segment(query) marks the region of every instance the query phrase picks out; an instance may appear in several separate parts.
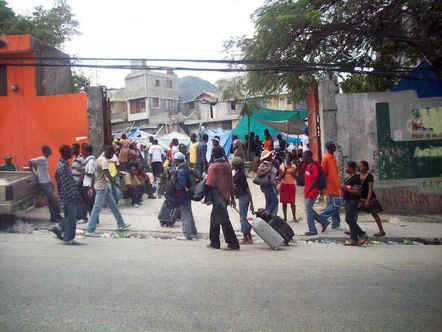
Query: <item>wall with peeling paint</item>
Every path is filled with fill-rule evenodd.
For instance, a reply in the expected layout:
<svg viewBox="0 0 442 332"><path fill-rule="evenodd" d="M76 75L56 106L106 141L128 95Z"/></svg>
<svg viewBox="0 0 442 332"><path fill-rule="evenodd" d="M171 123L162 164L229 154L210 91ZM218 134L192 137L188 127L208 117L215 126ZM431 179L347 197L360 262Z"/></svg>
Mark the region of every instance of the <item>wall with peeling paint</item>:
<svg viewBox="0 0 442 332"><path fill-rule="evenodd" d="M343 169L346 162L350 160L358 161L367 160L371 167L371 171L375 178L375 190L383 205L386 212L410 214L435 213L442 213L442 156L438 154L442 145L442 140L438 138L441 118L439 110L442 105L442 98L418 98L415 91L349 94L337 94L335 98L337 107L336 119L337 129L337 151L336 155L340 166L340 176L344 176ZM434 125L425 124L417 130L424 135L416 135L416 131L410 131L409 125L410 114L416 114L414 110L429 111Z"/></svg>

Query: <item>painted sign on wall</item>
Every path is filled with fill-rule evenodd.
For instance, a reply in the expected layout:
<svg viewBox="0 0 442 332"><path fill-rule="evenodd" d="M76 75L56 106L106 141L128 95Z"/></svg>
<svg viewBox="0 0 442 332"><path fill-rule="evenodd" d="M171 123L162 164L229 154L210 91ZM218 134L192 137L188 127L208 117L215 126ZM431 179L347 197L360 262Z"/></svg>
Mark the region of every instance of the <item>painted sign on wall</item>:
<svg viewBox="0 0 442 332"><path fill-rule="evenodd" d="M388 103L376 103L376 116L379 154L378 158L379 174L380 180L385 180L440 177L442 174L442 138L435 137L441 133L441 107L414 109L401 118L400 114L391 114ZM398 127L401 123L403 127Z"/></svg>
<svg viewBox="0 0 442 332"><path fill-rule="evenodd" d="M390 109L391 134L394 141L429 140L435 140L442 139L442 107L426 107L424 108L411 108L406 110L394 109Z"/></svg>

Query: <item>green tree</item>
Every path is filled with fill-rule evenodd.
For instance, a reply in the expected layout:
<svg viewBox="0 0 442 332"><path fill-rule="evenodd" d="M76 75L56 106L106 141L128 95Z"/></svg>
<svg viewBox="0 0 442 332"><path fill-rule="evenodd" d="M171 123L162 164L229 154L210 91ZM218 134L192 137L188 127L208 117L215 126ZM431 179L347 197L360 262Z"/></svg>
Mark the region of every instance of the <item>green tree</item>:
<svg viewBox="0 0 442 332"><path fill-rule="evenodd" d="M362 67L372 67L375 71L385 73L376 77L372 75L346 78L348 88L351 83L362 84L367 91L375 91L390 87L398 78L393 72L404 66L415 66L418 60L426 59L431 63L440 77L442 65L441 44L442 24L442 2L437 0L372 0L368 1L354 0L268 0L265 5L257 10L252 17L255 23L255 32L252 38L242 37L228 41L225 45L227 52L239 48L243 59L257 62L294 63L339 64L350 71ZM306 96L314 80L336 76L330 71L292 66L292 72L272 72L268 71L252 72L249 76L248 86L252 91L262 94L275 94L285 86L294 92L294 100ZM250 69L263 68L263 64L247 64Z"/></svg>
<svg viewBox="0 0 442 332"><path fill-rule="evenodd" d="M90 79L83 73L74 71L72 74L72 82L71 80L72 88L72 92L75 93L83 92L87 92L90 86Z"/></svg>
<svg viewBox="0 0 442 332"><path fill-rule="evenodd" d="M16 14L8 5L5 0L0 0L0 31L4 34L29 34L44 43L50 46L57 47L61 46L64 42L79 34L79 24L71 10L70 6L66 2L66 0L57 0L54 7L46 9L41 6L35 7L31 16L24 16Z"/></svg>

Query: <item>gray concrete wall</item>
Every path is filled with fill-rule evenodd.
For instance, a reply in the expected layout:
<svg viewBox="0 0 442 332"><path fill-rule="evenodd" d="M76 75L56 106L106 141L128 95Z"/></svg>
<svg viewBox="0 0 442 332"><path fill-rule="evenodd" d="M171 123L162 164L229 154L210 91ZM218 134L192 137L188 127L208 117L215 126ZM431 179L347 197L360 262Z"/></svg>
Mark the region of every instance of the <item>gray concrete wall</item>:
<svg viewBox="0 0 442 332"><path fill-rule="evenodd" d="M377 135L376 108L376 103L388 103L392 122L401 120L394 118L403 116L404 112L413 108L433 107L442 105L442 98L417 98L416 91L404 91L400 92L370 93L348 94L338 94L335 98L337 106L336 120L337 128L337 156L341 176L344 177L343 169L346 162L350 160L358 161L367 160L375 177L375 191L386 212L390 213L413 214L433 214L442 213L442 177L436 178L414 179L379 181L378 155L379 151Z"/></svg>
<svg viewBox="0 0 442 332"><path fill-rule="evenodd" d="M70 66L64 67L35 67L35 84L37 96L43 96L64 94L68 94L72 93L72 75ZM31 38L31 48L36 57L45 57L68 58L68 55L55 48L48 46L33 38ZM65 60L36 60L36 63L48 63L68 65L70 64L70 60Z"/></svg>
<svg viewBox="0 0 442 332"><path fill-rule="evenodd" d="M329 140L337 141L337 106L335 100L335 95L339 92L335 82L330 80L328 80L319 82L318 87L319 112L320 116L321 140L321 151L326 151L325 147L325 143Z"/></svg>
<svg viewBox="0 0 442 332"><path fill-rule="evenodd" d="M93 148L93 153L95 156L99 156L103 150L104 144L104 128L103 105L103 94L102 87L90 87L88 91L88 108L87 106L89 129L89 142Z"/></svg>

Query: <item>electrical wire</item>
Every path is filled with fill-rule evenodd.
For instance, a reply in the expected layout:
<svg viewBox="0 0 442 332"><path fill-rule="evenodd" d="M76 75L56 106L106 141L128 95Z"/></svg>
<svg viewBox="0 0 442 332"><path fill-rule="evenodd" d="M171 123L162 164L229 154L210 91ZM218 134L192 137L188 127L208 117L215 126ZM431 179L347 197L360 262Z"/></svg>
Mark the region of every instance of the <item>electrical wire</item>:
<svg viewBox="0 0 442 332"><path fill-rule="evenodd" d="M192 71L215 72L224 72L228 73L241 72L269 72L278 73L287 72L312 73L317 71L334 72L340 72L344 73L376 75L402 78L406 76L407 72L391 71L360 70L335 67L315 67L296 65L298 66L275 66L252 68L206 68L184 67L152 66L122 65L103 65L67 63L63 64L49 63L30 63L0 62L0 65L15 67L67 67L90 68L109 69L140 70L157 70ZM407 78L419 80L441 80L437 78L430 78L408 77Z"/></svg>
<svg viewBox="0 0 442 332"><path fill-rule="evenodd" d="M218 64L245 65L262 65L291 66L314 67L318 66L323 67L336 67L343 68L341 67L358 68L377 68L378 66L367 65L354 63L337 63L333 64L327 63L312 63L288 61L273 61L241 60L228 60L206 59L185 59L155 58L119 58L97 57L40 57L36 56L32 57L14 56L2 56L1 59L8 60L37 60L74 61L133 61L156 62L177 62L200 63ZM398 67L396 71L409 71L415 69L410 67Z"/></svg>

